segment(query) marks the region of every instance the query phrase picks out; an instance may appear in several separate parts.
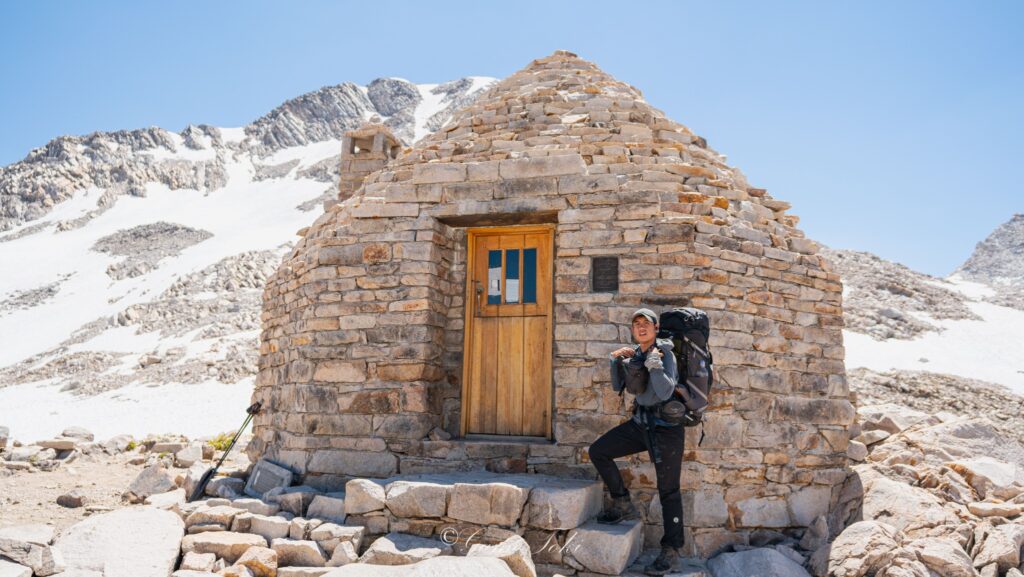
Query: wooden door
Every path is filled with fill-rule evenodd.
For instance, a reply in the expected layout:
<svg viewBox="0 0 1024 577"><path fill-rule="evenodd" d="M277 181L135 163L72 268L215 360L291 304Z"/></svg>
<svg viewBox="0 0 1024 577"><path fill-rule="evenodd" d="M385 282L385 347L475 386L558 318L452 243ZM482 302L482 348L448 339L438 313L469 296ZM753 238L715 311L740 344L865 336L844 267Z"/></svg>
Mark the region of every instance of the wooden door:
<svg viewBox="0 0 1024 577"><path fill-rule="evenodd" d="M465 318L463 408L463 433L551 437L552 363L552 264L553 226L524 226L468 230L467 287Z"/></svg>

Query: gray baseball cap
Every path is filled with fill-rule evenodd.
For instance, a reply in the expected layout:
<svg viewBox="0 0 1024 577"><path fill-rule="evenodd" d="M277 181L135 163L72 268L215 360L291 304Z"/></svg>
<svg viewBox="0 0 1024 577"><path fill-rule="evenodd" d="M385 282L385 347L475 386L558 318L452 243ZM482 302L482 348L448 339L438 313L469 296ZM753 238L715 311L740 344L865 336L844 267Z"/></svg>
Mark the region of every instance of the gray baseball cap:
<svg viewBox="0 0 1024 577"><path fill-rule="evenodd" d="M635 311L631 317L631 323L637 316L644 316L654 324L658 324L658 319L657 314L653 311L647 308L642 308Z"/></svg>

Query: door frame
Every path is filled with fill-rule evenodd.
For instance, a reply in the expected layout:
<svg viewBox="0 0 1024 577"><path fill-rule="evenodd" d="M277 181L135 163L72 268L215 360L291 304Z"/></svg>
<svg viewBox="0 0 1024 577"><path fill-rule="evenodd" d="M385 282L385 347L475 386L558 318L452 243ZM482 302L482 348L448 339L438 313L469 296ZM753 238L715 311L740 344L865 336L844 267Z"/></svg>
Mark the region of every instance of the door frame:
<svg viewBox="0 0 1024 577"><path fill-rule="evenodd" d="M470 356L472 348L474 298L473 291L473 282L476 248L476 239L482 236L498 236L506 234L549 232L551 245L551 275L549 280L551 288L551 300L548 311L549 318L547 339L551 347L551 365L549 395L549 415L545 426L546 432L543 438L549 440L553 438L554 403L554 344L553 337L555 313L554 309L555 293L555 263L556 255L554 247L556 224L547 224L487 227L476 227L466 229L467 240L463 316L462 380L460 401L461 405L461 417L460 436L466 439L469 420L470 388L469 383L471 372ZM508 436L508 440L525 439L539 439L543 437ZM489 438L505 438L505 435L484 435Z"/></svg>

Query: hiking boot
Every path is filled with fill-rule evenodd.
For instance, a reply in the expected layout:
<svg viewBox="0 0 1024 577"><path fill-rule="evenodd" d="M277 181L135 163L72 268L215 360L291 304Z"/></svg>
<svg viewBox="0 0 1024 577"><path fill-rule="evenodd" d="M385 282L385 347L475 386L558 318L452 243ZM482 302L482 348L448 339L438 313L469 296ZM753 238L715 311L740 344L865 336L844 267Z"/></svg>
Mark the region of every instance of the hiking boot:
<svg viewBox="0 0 1024 577"><path fill-rule="evenodd" d="M664 575L668 573L673 569L673 565L678 557L678 551L676 548L663 546L660 553L656 559L644 568L644 573L648 575Z"/></svg>
<svg viewBox="0 0 1024 577"><path fill-rule="evenodd" d="M627 518L637 515L637 511L628 494L621 497L613 497L611 506L603 511L597 516L596 521L602 524L616 524Z"/></svg>

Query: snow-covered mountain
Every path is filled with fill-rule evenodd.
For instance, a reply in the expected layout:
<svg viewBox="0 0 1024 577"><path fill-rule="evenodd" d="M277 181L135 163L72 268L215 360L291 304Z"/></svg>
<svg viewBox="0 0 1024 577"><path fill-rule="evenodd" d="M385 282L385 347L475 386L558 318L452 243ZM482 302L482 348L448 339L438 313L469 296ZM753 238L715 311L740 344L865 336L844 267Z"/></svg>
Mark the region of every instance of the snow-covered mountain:
<svg viewBox="0 0 1024 577"><path fill-rule="evenodd" d="M296 231L314 221L325 200L336 198L341 134L377 116L408 144L439 128L454 111L482 93L495 79L476 76L442 84L417 85L396 78L378 79L364 87L347 82L294 98L243 128L190 126L178 134L157 128L61 137L30 153L24 160L0 169L0 392L0 422L22 438L43 438L70 423L87 424L100 438L118 433L177 432L195 435L227 430L249 398L256 364L262 286L294 241Z"/></svg>
<svg viewBox="0 0 1024 577"><path fill-rule="evenodd" d="M867 253L845 250L826 249L826 254L843 278L846 361L847 370L863 368L873 371L919 371L982 381L1007 387L1019 395L1024 395L1024 301L1024 265L1021 260L1024 249L1024 217L1016 215L980 244L967 262L946 278L933 277Z"/></svg>

